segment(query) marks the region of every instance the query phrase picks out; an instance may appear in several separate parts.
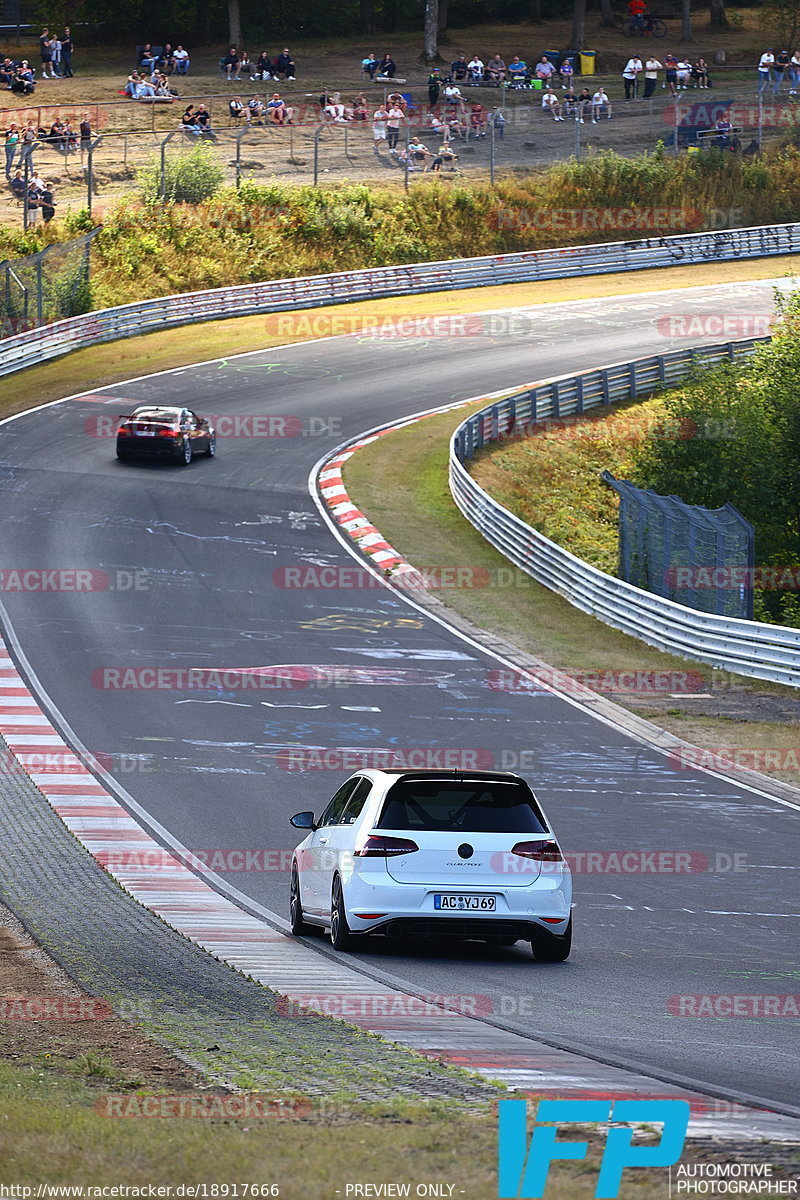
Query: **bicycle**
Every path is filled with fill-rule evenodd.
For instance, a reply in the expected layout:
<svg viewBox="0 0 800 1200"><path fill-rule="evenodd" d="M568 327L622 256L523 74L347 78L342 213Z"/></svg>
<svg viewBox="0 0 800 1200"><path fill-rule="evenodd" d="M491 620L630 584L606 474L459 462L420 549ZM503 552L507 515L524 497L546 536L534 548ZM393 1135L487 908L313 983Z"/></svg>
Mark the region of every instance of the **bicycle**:
<svg viewBox="0 0 800 1200"><path fill-rule="evenodd" d="M632 18L624 20L622 28L623 34L627 37L636 37L645 36L649 34L657 38L664 38L667 33L667 27L664 21L654 16L644 15L640 22Z"/></svg>

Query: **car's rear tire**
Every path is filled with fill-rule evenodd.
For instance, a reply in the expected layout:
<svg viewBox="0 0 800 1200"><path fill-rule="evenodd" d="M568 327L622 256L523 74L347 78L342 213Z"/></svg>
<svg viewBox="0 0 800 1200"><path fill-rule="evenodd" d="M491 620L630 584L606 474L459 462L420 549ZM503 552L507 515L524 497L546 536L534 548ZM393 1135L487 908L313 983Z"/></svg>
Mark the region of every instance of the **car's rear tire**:
<svg viewBox="0 0 800 1200"><path fill-rule="evenodd" d="M342 889L340 880L338 876L334 879L332 888L330 937L333 948L339 951L346 951L352 948L352 936L347 921Z"/></svg>
<svg viewBox="0 0 800 1200"><path fill-rule="evenodd" d="M296 936L308 935L312 932L310 927L304 920L299 888L299 882L296 870L292 870L290 889L290 926L292 934Z"/></svg>
<svg viewBox="0 0 800 1200"><path fill-rule="evenodd" d="M571 916L563 935L556 935L542 931L541 935L533 939L531 943L533 956L537 962L564 962L568 957L571 950L573 921Z"/></svg>
<svg viewBox="0 0 800 1200"><path fill-rule="evenodd" d="M185 437L183 441L181 456L181 460L183 464L188 466L191 463L193 455L193 450L191 440L189 437Z"/></svg>
<svg viewBox="0 0 800 1200"><path fill-rule="evenodd" d="M216 435L212 435L209 440L207 455L212 458L216 456Z"/></svg>

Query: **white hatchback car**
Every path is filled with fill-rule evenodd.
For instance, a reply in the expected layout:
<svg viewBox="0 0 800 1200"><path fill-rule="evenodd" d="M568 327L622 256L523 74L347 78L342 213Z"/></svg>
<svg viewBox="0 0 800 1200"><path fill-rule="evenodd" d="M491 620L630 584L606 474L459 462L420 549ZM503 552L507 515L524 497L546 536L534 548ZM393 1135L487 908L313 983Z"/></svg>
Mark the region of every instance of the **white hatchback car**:
<svg viewBox="0 0 800 1200"><path fill-rule="evenodd" d="M335 949L352 949L354 936L376 933L392 936L428 935L472 939L506 945L527 939L537 961L565 961L571 948L571 874L549 824L527 782L510 772L411 770L359 770L339 788L317 821L311 811L294 815L291 825L310 831L294 852L291 875L290 908L292 933L299 935L328 928Z"/></svg>

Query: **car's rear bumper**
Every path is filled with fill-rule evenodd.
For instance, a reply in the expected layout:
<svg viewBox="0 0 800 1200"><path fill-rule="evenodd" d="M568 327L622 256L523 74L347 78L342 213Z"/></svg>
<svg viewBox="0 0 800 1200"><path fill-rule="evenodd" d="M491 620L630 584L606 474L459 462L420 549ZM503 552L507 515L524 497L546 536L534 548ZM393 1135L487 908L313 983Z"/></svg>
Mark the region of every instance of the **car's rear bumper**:
<svg viewBox="0 0 800 1200"><path fill-rule="evenodd" d="M556 926L533 920L522 920L503 917L466 918L452 915L441 917L393 917L380 922L371 922L368 929L361 929L359 918L349 919L353 933L375 933L397 938L410 937L452 938L463 939L509 939L532 941L547 936L563 934L566 928L569 913Z"/></svg>
<svg viewBox="0 0 800 1200"><path fill-rule="evenodd" d="M132 456L182 458L184 453L183 442L179 439L155 438L117 438L117 451Z"/></svg>

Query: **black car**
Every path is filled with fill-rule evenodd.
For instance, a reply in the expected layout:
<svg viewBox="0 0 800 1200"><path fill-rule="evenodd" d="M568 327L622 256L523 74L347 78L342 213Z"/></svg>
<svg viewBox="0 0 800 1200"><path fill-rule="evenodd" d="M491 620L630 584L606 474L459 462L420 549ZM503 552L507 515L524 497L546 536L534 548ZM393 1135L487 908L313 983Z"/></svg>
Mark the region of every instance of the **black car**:
<svg viewBox="0 0 800 1200"><path fill-rule="evenodd" d="M126 459L134 456L167 457L188 465L195 454L207 454L210 458L216 455L216 437L215 430L208 420L183 407L147 404L138 406L130 415L121 417L117 433L116 454L119 459Z"/></svg>

